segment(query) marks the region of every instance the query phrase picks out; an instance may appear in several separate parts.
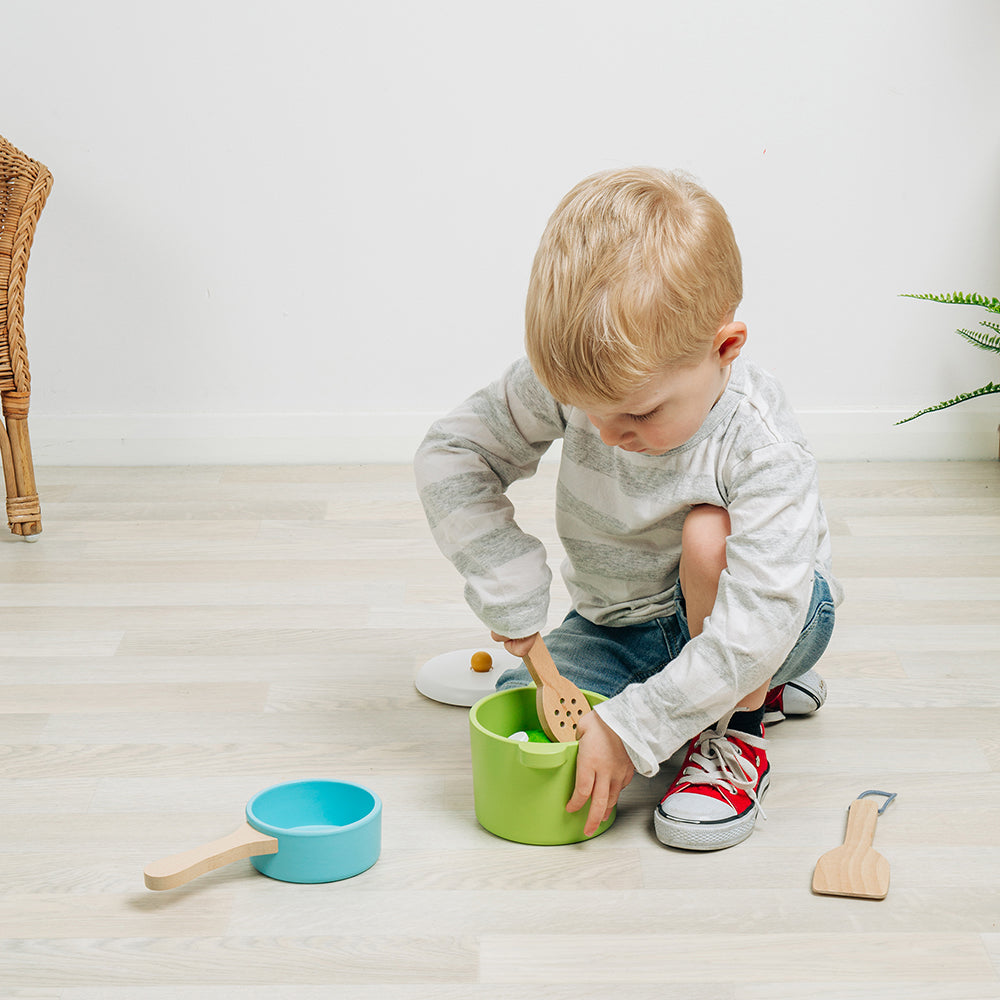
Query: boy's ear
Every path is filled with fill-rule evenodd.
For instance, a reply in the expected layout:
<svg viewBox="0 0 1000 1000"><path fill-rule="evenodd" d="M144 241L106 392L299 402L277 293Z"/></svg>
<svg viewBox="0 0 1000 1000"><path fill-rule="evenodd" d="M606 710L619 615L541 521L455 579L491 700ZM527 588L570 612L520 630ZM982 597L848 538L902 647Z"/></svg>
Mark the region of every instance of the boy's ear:
<svg viewBox="0 0 1000 1000"><path fill-rule="evenodd" d="M747 327L743 322L731 321L722 326L717 333L713 343L713 351L718 354L721 365L726 366L731 364L739 355L747 339Z"/></svg>

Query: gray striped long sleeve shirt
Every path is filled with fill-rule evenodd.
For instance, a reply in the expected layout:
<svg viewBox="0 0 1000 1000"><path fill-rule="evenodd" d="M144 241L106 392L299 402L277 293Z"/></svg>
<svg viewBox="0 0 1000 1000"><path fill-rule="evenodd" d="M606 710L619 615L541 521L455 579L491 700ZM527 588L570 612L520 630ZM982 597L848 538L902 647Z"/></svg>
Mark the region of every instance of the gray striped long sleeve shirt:
<svg viewBox="0 0 1000 1000"><path fill-rule="evenodd" d="M610 626L641 623L673 613L683 522L692 505L707 503L726 508L732 521L726 563L712 615L681 655L647 682L632 684L597 710L622 739L638 772L649 776L686 741L730 711L740 698L765 682L780 666L801 632L811 597L814 570L825 577L838 604L843 594L831 571L829 531L818 493L816 465L777 381L742 357L733 364L727 388L695 435L681 446L660 456L627 452L605 445L583 411L557 403L538 381L524 358L431 427L414 460L418 487L435 541L466 579L466 600L485 625L503 635L520 638L545 628L551 579L542 542L519 529L506 491L512 482L531 475L552 441L563 440L555 503L557 528L566 553L562 572L576 611L596 624Z"/></svg>

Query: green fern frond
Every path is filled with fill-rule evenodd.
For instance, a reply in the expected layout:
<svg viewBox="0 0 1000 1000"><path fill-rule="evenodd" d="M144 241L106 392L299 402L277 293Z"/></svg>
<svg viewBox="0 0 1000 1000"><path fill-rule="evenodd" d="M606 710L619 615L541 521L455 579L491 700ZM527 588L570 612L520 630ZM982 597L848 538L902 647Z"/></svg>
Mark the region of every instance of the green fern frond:
<svg viewBox="0 0 1000 1000"><path fill-rule="evenodd" d="M981 307L995 313L1000 313L1000 298L983 296L977 293L951 292L953 293L929 294L904 293L899 297L906 297L948 304L972 305Z"/></svg>
<svg viewBox="0 0 1000 1000"><path fill-rule="evenodd" d="M989 334L982 331L974 331L963 329L955 330L959 335L979 349L996 353L1000 353L1000 325L985 322L981 325L997 330L997 334Z"/></svg>
<svg viewBox="0 0 1000 1000"><path fill-rule="evenodd" d="M920 294L904 293L902 297L950 304L978 306L991 312L1000 314L1000 298L983 296L977 293L954 292L938 294L926 293ZM975 347L993 353L1000 353L1000 323L984 320L979 323L985 330L958 329L956 332ZM975 391L960 394L951 399L920 410L908 417L896 422L897 425L909 422L923 415L945 409L971 399L991 394L1000 393L1000 385L991 382Z"/></svg>
<svg viewBox="0 0 1000 1000"><path fill-rule="evenodd" d="M960 394L952 399L921 410L904 419L897 421L896 425L903 424L928 413L945 409L973 398L995 393L1000 393L1000 386L991 382L986 385L972 392Z"/></svg>

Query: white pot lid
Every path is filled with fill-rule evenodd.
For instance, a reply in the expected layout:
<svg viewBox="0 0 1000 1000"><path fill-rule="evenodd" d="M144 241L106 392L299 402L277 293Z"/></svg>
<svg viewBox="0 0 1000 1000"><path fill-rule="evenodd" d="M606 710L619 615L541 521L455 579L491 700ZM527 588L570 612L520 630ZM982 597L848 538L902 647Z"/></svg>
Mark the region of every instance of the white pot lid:
<svg viewBox="0 0 1000 1000"><path fill-rule="evenodd" d="M494 691L497 680L506 670L520 665L522 661L508 652L501 646L488 647L475 647L441 654L429 660L420 667L415 678L415 686L420 693L433 700L447 704L468 707ZM492 666L487 672L476 672L471 667L471 657L478 652L487 652L492 659Z"/></svg>

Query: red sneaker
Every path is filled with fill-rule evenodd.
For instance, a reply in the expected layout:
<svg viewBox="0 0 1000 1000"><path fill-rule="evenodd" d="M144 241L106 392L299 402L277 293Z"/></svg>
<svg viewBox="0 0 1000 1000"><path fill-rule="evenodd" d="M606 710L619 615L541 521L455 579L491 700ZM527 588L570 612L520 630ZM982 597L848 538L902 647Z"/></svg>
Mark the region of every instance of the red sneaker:
<svg viewBox="0 0 1000 1000"><path fill-rule="evenodd" d="M773 725L791 715L808 715L819 709L825 702L827 695L827 687L825 681L811 668L804 674L786 683L771 689L766 695L764 725Z"/></svg>
<svg viewBox="0 0 1000 1000"><path fill-rule="evenodd" d="M733 846L746 839L753 831L758 813L764 815L760 803L769 785L769 767L764 739L726 728L729 722L728 716L715 727L704 731L691 742L681 769L653 814L656 836L664 845L691 850L715 850Z"/></svg>

